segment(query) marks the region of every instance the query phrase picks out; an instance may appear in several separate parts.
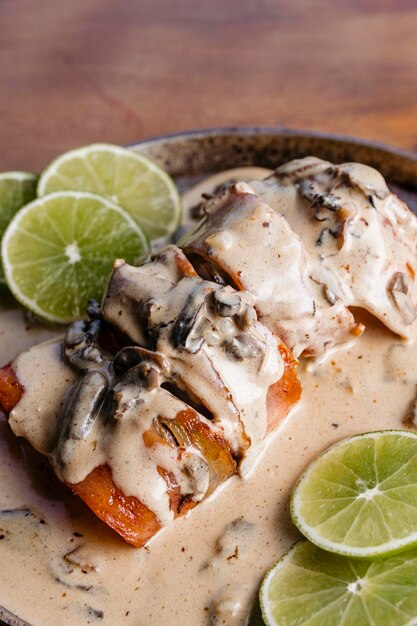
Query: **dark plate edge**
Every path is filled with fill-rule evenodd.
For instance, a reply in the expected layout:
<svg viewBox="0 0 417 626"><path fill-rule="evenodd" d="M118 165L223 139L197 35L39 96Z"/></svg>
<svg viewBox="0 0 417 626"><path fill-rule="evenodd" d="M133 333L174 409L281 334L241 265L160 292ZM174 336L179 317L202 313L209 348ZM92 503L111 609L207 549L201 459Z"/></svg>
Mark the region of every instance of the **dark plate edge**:
<svg viewBox="0 0 417 626"><path fill-rule="evenodd" d="M384 143L355 136L302 129L294 129L290 127L270 126L258 126L245 125L241 126L211 127L182 131L152 136L146 139L130 143L126 146L133 148L139 146L143 148L161 144L161 142L170 142L182 139L213 137L226 134L237 136L269 135L287 137L294 137L303 139L308 138L316 139L355 145L359 147L366 147L388 152L417 162L417 153Z"/></svg>

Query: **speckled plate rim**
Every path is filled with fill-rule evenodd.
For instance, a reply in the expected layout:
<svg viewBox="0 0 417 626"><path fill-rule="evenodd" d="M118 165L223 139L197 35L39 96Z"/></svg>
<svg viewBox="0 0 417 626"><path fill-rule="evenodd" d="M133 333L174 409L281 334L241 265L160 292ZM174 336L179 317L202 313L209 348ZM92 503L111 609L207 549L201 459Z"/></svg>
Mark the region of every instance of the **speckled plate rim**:
<svg viewBox="0 0 417 626"><path fill-rule="evenodd" d="M224 169L241 166L252 165L273 168L286 160L303 157L311 154L334 162L359 161L378 168L391 185L398 186L397 190L417 210L417 155L403 150L380 143L359 138L311 131L272 127L239 127L213 128L187 131L154 137L128 146L132 149L138 151L155 160L171 174L183 189L198 179ZM0 625L17 626L30 626L30 624L4 608L0 607Z"/></svg>
<svg viewBox="0 0 417 626"><path fill-rule="evenodd" d="M340 162L356 160L378 168L385 177L391 182L413 188L417 187L417 154L371 140L341 135L277 127L244 126L238 127L211 128L187 131L154 137L128 146L157 160L173 177L196 176L203 171L205 175L229 167L252 165L273 168L284 161L305 156L311 154L331 161Z"/></svg>
<svg viewBox="0 0 417 626"><path fill-rule="evenodd" d="M303 142L308 139L344 144L381 150L417 161L417 154L386 143L350 135L317 131L276 126L257 126L245 125L243 126L209 127L156 135L137 142L129 143L127 147L143 150L161 143L168 143L186 140L229 135L236 137L245 137L264 136L281 137L286 140L294 138L299 139Z"/></svg>

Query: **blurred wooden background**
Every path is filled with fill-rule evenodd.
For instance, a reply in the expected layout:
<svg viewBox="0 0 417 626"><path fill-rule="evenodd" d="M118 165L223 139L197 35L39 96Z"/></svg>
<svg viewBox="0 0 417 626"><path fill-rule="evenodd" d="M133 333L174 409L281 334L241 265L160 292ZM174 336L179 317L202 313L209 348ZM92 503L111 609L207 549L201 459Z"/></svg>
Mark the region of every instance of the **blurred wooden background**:
<svg viewBox="0 0 417 626"><path fill-rule="evenodd" d="M365 137L411 149L417 149L417 2L412 0L181 0L0 0L0 169L41 169L52 157L70 148L98 140L124 144L158 134L200 127L247 125L272 125L314 129Z"/></svg>

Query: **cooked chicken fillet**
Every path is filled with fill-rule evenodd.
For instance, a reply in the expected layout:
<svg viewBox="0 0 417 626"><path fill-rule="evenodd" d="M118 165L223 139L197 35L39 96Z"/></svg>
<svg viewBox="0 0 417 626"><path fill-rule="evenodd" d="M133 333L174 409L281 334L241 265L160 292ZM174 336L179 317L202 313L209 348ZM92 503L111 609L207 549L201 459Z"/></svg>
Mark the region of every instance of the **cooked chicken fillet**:
<svg viewBox="0 0 417 626"><path fill-rule="evenodd" d="M199 272L206 277L250 291L254 295L256 308L264 324L279 335L296 356L303 355L317 356L330 347L347 341L361 332L348 307L361 307L380 319L390 330L404 337L409 337L417 311L417 218L395 195L390 193L382 176L370 167L353 163L338 166L312 157L284 164L265 180L231 186L207 201L203 207L205 216L195 231L183 239L181 245Z"/></svg>
<svg viewBox="0 0 417 626"><path fill-rule="evenodd" d="M292 161L278 168L275 173L263 181L253 181L251 185L254 191L277 212L285 218L291 227L301 238L305 247L318 266L328 273L330 289L348 306L360 307L370 312L391 330L403 337L409 337L417 314L417 218L397 196L390 192L384 179L375 169L358 163L346 163L338 165L312 157Z"/></svg>
<svg viewBox="0 0 417 626"><path fill-rule="evenodd" d="M117 261L100 314L98 308L90 307L90 321L77 322L70 327L64 340L39 345L18 356L11 365L0 371L0 400L9 413L9 424L16 435L25 437L37 450L48 456L59 478L84 500L96 514L131 543L140 547L161 528L215 491L219 484L235 473L248 471L256 459L263 440L299 398L300 388L295 372L296 362L280 340L257 321L250 294L201 279L180 250L172 246L159 255L155 261L137 269Z"/></svg>
<svg viewBox="0 0 417 626"><path fill-rule="evenodd" d="M198 228L183 241L183 249L200 274L222 284L232 283L236 288L248 290L254 297L254 303L260 319L270 330L279 335L296 356L302 354L315 355L323 353L327 348L350 339L356 326L353 316L341 299L330 298L326 290L328 281L327 273L321 270L306 249L300 238L292 229L284 217L275 211L258 196L248 184L240 183L224 190L205 204L206 214Z"/></svg>

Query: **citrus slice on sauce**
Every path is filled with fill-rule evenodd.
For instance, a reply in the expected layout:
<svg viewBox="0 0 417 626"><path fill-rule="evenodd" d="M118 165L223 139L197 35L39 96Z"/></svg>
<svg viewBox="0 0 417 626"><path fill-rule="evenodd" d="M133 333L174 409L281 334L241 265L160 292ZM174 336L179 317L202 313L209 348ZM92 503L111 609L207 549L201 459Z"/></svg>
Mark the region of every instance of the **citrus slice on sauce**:
<svg viewBox="0 0 417 626"><path fill-rule="evenodd" d="M6 172L0 174L0 241L9 223L18 210L26 204L36 198L36 189L38 180L38 176L30 173L22 172ZM5 284L4 271L0 262L0 284Z"/></svg>
<svg viewBox="0 0 417 626"><path fill-rule="evenodd" d="M410 626L417 624L417 550L375 561L353 559L325 552L307 541L300 541L266 574L260 592L260 602L265 623L269 626Z"/></svg>
<svg viewBox="0 0 417 626"><path fill-rule="evenodd" d="M178 192L172 179L158 166L152 161L134 151L108 144L94 144L65 153L53 161L45 170L41 176L38 188L39 197L54 192L68 190L86 191L103 196L116 203L126 210L141 227L150 240L168 236L175 231L181 221L181 204Z"/></svg>
<svg viewBox="0 0 417 626"><path fill-rule="evenodd" d="M37 315L52 322L67 323L84 316L90 298L100 300L115 258L124 258L128 263L136 264L142 261L148 252L148 242L142 230L130 216L118 206L104 198L92 194L80 192L58 192L32 202L16 214L5 232L2 243L2 259L8 286L17 300Z"/></svg>
<svg viewBox="0 0 417 626"><path fill-rule="evenodd" d="M394 553L417 544L417 435L407 431L394 430L367 433L349 438L336 444L310 465L295 487L291 501L291 514L293 521L305 537L323 549L353 557L374 558Z"/></svg>

